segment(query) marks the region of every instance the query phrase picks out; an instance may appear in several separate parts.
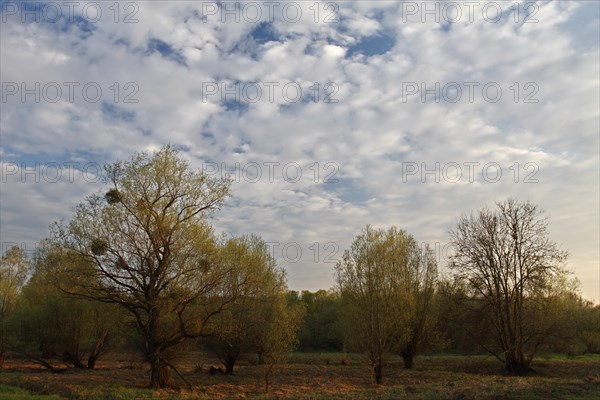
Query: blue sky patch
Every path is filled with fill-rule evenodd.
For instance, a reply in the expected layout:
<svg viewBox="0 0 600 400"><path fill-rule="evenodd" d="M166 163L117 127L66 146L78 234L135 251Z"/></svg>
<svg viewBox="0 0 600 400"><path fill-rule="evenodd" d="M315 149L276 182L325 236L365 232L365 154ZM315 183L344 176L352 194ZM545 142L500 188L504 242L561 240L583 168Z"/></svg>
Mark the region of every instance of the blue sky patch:
<svg viewBox="0 0 600 400"><path fill-rule="evenodd" d="M275 34L272 24L265 22L263 22L256 25L256 27L251 31L249 35L242 37L235 45L230 52L236 53L240 53L250 57L255 60L259 60L261 51L262 45L271 41L276 41L280 38Z"/></svg>
<svg viewBox="0 0 600 400"><path fill-rule="evenodd" d="M69 13L68 8L64 5L54 2L25 1L15 2L8 2L0 1L0 14L6 14L2 16L3 22L11 18L22 23L31 23L42 24L51 30L59 32L68 33L76 32L81 40L87 39L97 28L95 19L89 20L83 16L81 10ZM90 18L98 18L91 9L90 9Z"/></svg>
<svg viewBox="0 0 600 400"><path fill-rule="evenodd" d="M108 117L114 120L121 120L127 122L132 122L135 118L135 112L131 112L110 103L103 101L102 104L102 111L103 115Z"/></svg>
<svg viewBox="0 0 600 400"><path fill-rule="evenodd" d="M363 38L361 41L354 45L350 46L347 53L347 57L351 57L355 54L360 53L368 57L384 54L393 48L396 42L395 37L390 33L380 33L380 34Z"/></svg>
<svg viewBox="0 0 600 400"><path fill-rule="evenodd" d="M265 22L261 22L254 28L250 34L254 41L259 44L263 44L272 41L277 41L278 37L275 33L272 24Z"/></svg>
<svg viewBox="0 0 600 400"><path fill-rule="evenodd" d="M444 32L449 32L452 28L452 22L450 21L443 21L440 26L440 29Z"/></svg>
<svg viewBox="0 0 600 400"><path fill-rule="evenodd" d="M160 53L163 57L184 66L188 66L187 65L185 58L182 54L178 52L168 43L156 38L152 38L148 40L146 55L150 55L156 52Z"/></svg>
<svg viewBox="0 0 600 400"><path fill-rule="evenodd" d="M363 203L367 201L372 197L364 187L358 180L351 178L341 178L337 176L333 178L338 182L332 183L324 183L324 189L335 194L343 201L354 204Z"/></svg>
<svg viewBox="0 0 600 400"><path fill-rule="evenodd" d="M234 100L227 100L222 103L226 110L226 111L231 112L245 113L249 109L249 105L246 103L236 99Z"/></svg>

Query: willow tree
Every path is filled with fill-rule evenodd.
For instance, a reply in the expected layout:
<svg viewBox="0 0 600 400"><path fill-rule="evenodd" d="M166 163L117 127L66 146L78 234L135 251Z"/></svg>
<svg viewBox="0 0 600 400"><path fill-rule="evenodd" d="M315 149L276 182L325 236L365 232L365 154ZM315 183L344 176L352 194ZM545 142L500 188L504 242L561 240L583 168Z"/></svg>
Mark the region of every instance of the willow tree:
<svg viewBox="0 0 600 400"><path fill-rule="evenodd" d="M23 288L27 280L30 262L25 253L21 248L14 246L7 250L4 255L0 258L0 368L4 363L4 355L8 346L8 342L9 330L7 326L8 318L16 309Z"/></svg>
<svg viewBox="0 0 600 400"><path fill-rule="evenodd" d="M461 216L456 227L450 233L454 251L450 266L458 278L467 281L476 298L485 305L487 313L481 315L489 315L494 329L495 343L485 348L505 365L507 372L518 376L530 370L530 363L543 337L547 332L538 332L536 325L531 323L528 311L540 300L540 294L565 275L564 262L567 256L549 237L547 216L535 204L511 199L496 204L497 208L493 210L483 208L476 214Z"/></svg>
<svg viewBox="0 0 600 400"><path fill-rule="evenodd" d="M434 259L428 250L423 251L411 234L393 227L387 230L377 230L368 226L354 240L350 249L346 251L336 266L337 282L342 302L342 318L345 328L347 344L352 348L365 352L372 364L376 383L381 383L386 355L392 352L402 352L408 367L412 366L412 359L423 343L423 337L432 326L430 316L434 282L437 268Z"/></svg>
<svg viewBox="0 0 600 400"><path fill-rule="evenodd" d="M284 319L284 314L278 307L281 298L285 297L287 290L284 270L279 267L271 255L265 242L259 236L252 235L226 239L222 246L223 262L236 272L228 284L239 288L237 298L222 312L210 321L208 325L204 342L206 348L217 356L226 368L225 372L229 375L233 373L236 361L242 356L251 353L260 353L262 349L262 339L271 328L273 318L279 320Z"/></svg>
<svg viewBox="0 0 600 400"><path fill-rule="evenodd" d="M150 385L154 388L167 386L169 382L169 370L175 368L168 359L168 350L188 339L199 337L208 321L236 296L236 288L225 284L232 271L219 263L215 254L215 242L211 227L207 222L211 211L218 209L229 195L230 185L229 180L212 178L198 170L193 170L173 146L166 146L153 154L139 153L126 160L105 165L106 180L109 187L105 195L93 194L76 207L75 215L68 224L56 224L53 230L54 237L61 246L75 251L89 261L68 275L73 279L65 288L75 295L103 302L118 304L133 317L143 344L143 351L151 367Z"/></svg>
<svg viewBox="0 0 600 400"><path fill-rule="evenodd" d="M409 300L404 309L408 319L406 327L408 333L404 340L399 340L398 349L403 359L404 367L408 369L412 369L415 356L434 345L439 344L439 335L436 329L438 317L438 310L435 301L435 296L438 275L437 264L434 253L428 246L423 246L415 255L414 261L404 264L404 276L407 295Z"/></svg>
<svg viewBox="0 0 600 400"><path fill-rule="evenodd" d="M114 305L91 301L67 295L54 285L60 281L63 288L70 279L64 275L72 269L70 263L78 266L87 261L74 254L65 253L62 249L52 248L47 241L43 241L34 256L29 280L22 291L20 304L15 314L17 338L14 342L13 349L53 372L63 371L53 367L50 361L44 361L58 355L65 362L77 368L94 369L96 362L106 352L118 325L114 320L119 310ZM91 279L88 275L84 279Z"/></svg>

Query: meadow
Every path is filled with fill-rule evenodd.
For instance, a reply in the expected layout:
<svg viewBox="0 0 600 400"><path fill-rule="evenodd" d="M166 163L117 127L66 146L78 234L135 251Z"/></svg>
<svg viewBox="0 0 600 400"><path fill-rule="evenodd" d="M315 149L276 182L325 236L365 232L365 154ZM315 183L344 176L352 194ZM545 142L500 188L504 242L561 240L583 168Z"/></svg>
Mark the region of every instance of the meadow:
<svg viewBox="0 0 600 400"><path fill-rule="evenodd" d="M517 377L505 375L498 361L489 356L477 355L433 355L417 357L413 370L403 369L401 357L391 357L384 371L383 385L374 384L369 365L361 355L336 353L293 353L286 363L276 367L269 393L265 393L263 365L254 365L249 360L240 362L233 375L209 374L209 365L217 365L217 361L202 353L190 353L177 361L179 371L192 385L191 389L180 377L173 376L174 388L162 390L148 390L148 367L132 354L108 354L99 362L96 370L83 370L71 369L59 374L52 374L24 359L9 358L0 373L0 400L48 400L71 399L83 400L142 399L341 399L359 400L384 399L451 399L455 400L484 399L600 399L600 355L569 356L549 355L536 358L533 367L535 372L529 376Z"/></svg>

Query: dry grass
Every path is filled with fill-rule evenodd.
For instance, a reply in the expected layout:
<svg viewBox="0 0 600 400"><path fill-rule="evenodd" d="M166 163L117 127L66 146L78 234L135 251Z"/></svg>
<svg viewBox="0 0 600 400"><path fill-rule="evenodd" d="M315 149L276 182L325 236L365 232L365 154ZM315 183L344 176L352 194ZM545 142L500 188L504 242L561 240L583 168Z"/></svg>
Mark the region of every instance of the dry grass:
<svg viewBox="0 0 600 400"><path fill-rule="evenodd" d="M99 362L96 371L70 370L62 374L50 374L38 366L22 359L9 359L0 376L0 383L20 387L39 394L54 394L70 399L242 399L246 398L319 399L500 399L600 399L600 356L544 358L536 360L534 376L512 377L504 375L499 364L493 358L482 356L459 356L443 355L418 357L413 370L403 370L400 358L392 358L384 373L384 385L374 385L367 362L358 355L349 355L350 365L342 365L343 354L323 354L295 353L287 364L278 367L269 396L264 393L263 367L240 361L233 376L211 375L207 373L208 367L217 361L202 354L189 354L177 362L178 368L193 385L192 391L179 377L173 377L176 388L159 391L147 390L149 370L138 358L129 355L112 354Z"/></svg>

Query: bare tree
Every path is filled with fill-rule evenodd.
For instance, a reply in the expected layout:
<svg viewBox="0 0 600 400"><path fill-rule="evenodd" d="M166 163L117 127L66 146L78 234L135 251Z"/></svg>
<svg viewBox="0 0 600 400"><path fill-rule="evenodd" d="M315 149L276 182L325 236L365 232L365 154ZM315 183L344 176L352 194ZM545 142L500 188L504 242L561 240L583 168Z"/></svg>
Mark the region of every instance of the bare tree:
<svg viewBox="0 0 600 400"><path fill-rule="evenodd" d="M188 339L200 336L207 321L236 297L235 289L223 284L231 272L219 263L212 229L206 222L210 212L220 207L229 195L230 181L214 179L199 171L192 170L173 147L166 146L152 155L140 153L128 160L106 165L105 169L108 183L112 186L105 196L93 195L77 206L74 217L68 225L56 224L53 230L53 236L61 246L75 251L89 261L78 266L76 271L67 275L72 280L66 288L78 287L72 294L104 302L118 304L134 317L138 331L142 338L144 353L151 367L150 387L165 387L169 382L169 369L176 369L168 360L168 350Z"/></svg>
<svg viewBox="0 0 600 400"><path fill-rule="evenodd" d="M496 210L482 209L475 215L463 216L459 219L457 227L450 232L451 240L454 247L450 268L455 271L457 278L466 280L475 292L477 298L487 306L492 317L496 342L494 347L486 346L488 351L505 364L507 371L512 374L524 374L530 370L530 363L540 342L539 337L528 323L526 312L530 302L541 291L551 285L553 281L565 274L563 264L567 257L566 252L560 250L548 237L548 220L537 206L529 202L523 202L513 199L497 203Z"/></svg>

